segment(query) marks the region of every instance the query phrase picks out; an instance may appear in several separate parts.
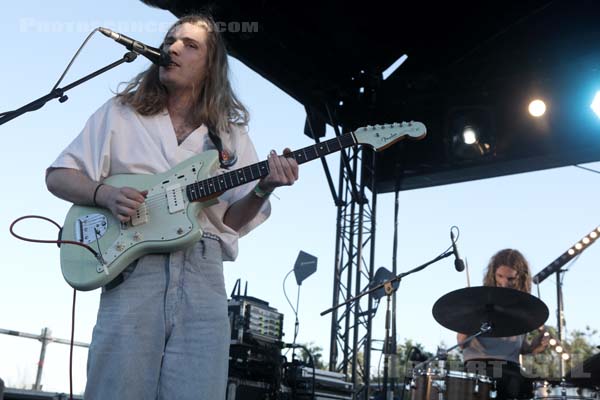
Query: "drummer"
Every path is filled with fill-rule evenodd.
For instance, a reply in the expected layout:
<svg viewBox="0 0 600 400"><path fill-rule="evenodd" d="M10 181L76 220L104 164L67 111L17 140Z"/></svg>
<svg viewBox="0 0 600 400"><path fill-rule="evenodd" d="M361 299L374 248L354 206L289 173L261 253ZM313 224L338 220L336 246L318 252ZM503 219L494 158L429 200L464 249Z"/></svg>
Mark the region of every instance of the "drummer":
<svg viewBox="0 0 600 400"><path fill-rule="evenodd" d="M528 398L533 398L531 384L521 375L520 354L536 354L545 350L548 345L548 337L543 335L543 327L540 327L540 332L531 343L527 342L525 334L509 337L480 337L474 339L462 347L464 361L467 371L486 375L496 379L498 394L497 399ZM492 286L516 289L527 293L531 291L532 280L529 265L525 258L518 250L510 249L504 249L496 253L489 262L483 282L484 286ZM457 338L459 343L467 338L466 334L458 333Z"/></svg>

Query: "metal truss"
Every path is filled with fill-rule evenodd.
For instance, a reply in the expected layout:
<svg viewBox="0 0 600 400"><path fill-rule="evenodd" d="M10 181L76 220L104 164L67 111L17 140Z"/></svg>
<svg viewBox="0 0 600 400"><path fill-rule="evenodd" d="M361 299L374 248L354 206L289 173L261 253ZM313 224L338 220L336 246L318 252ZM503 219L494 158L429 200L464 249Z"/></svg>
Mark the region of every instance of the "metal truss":
<svg viewBox="0 0 600 400"><path fill-rule="evenodd" d="M337 306L358 295L368 288L374 273L375 216L376 204L376 193L368 191L363 178L366 174L360 172L360 168L374 168L362 164L363 148L352 148L345 151L341 156L337 209L337 216L335 262L332 306ZM368 399L369 393L371 358L371 331L373 314L373 299L368 295L350 304L344 305L332 312L331 321L330 352L329 364L331 370L341 372L351 377L355 390L355 399ZM371 202L366 198L371 192Z"/></svg>

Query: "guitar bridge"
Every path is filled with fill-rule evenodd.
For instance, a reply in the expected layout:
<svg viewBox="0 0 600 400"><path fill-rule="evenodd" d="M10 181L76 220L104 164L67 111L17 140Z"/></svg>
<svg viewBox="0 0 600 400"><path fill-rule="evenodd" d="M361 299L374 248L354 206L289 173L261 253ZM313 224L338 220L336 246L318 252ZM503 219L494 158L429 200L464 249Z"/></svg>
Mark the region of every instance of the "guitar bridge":
<svg viewBox="0 0 600 400"><path fill-rule="evenodd" d="M106 217L104 215L96 213L83 216L75 220L75 237L77 241L86 244L92 243L104 235L107 229L108 222Z"/></svg>

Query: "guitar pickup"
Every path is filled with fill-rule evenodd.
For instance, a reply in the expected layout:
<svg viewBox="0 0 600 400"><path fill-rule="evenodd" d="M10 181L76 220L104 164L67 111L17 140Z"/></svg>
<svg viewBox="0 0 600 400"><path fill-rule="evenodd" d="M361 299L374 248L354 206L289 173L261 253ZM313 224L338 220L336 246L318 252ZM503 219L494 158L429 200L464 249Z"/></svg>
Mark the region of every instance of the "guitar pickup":
<svg viewBox="0 0 600 400"><path fill-rule="evenodd" d="M146 202L144 202L137 208L136 212L131 218L131 224L132 226L136 226L144 224L148 222L148 211L147 207Z"/></svg>
<svg viewBox="0 0 600 400"><path fill-rule="evenodd" d="M184 200L183 191L181 185L173 185L165 189L166 193L168 206L168 211L172 214L181 211L185 209L185 204Z"/></svg>

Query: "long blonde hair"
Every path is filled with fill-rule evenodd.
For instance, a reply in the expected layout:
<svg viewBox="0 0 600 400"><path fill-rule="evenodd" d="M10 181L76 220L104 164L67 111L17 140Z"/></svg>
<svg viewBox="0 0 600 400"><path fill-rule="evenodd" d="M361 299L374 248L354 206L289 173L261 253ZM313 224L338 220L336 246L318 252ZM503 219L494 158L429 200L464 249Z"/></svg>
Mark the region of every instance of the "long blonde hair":
<svg viewBox="0 0 600 400"><path fill-rule="evenodd" d="M495 273L499 267L504 265L517 271L517 280L515 289L528 293L531 292L532 281L530 269L527 261L521 252L514 249L504 249L499 251L490 259L484 279L483 286L496 286Z"/></svg>
<svg viewBox="0 0 600 400"><path fill-rule="evenodd" d="M178 26L187 23L205 28L208 33L207 46L207 66L204 82L196 95L189 120L195 127L204 124L216 134L221 135L230 131L230 124L241 125L247 125L249 118L247 110L234 93L229 82L229 71L226 46L222 37L214 21L210 16L201 14L193 14L181 18L170 27L166 37ZM153 64L146 70L129 81L124 89L116 94L122 103L129 105L142 115L155 115L163 111L167 105L168 94L165 86L159 80L159 67Z"/></svg>

